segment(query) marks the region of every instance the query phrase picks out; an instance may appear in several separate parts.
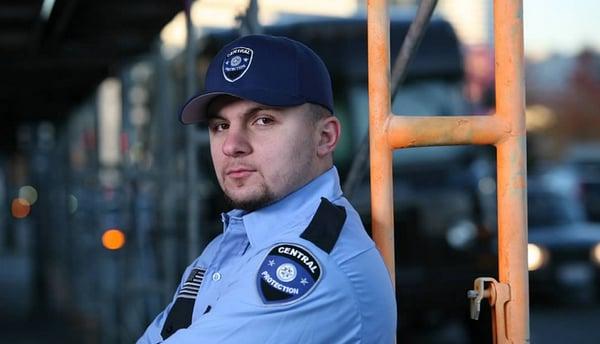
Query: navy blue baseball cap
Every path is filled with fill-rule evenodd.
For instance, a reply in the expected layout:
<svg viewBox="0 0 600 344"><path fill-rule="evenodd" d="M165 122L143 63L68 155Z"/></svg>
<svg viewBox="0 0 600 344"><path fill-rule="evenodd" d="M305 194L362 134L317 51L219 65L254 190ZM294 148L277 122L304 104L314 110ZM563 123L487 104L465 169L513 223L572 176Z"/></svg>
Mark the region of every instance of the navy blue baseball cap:
<svg viewBox="0 0 600 344"><path fill-rule="evenodd" d="M297 41L284 37L265 35L248 35L235 40L225 46L210 63L205 80L205 91L187 101L180 111L180 120L185 124L203 122L206 118L207 107L211 100L220 95L228 95L275 107L288 107L311 103L321 105L333 113L333 100L331 79L327 69L320 57L305 45Z"/></svg>

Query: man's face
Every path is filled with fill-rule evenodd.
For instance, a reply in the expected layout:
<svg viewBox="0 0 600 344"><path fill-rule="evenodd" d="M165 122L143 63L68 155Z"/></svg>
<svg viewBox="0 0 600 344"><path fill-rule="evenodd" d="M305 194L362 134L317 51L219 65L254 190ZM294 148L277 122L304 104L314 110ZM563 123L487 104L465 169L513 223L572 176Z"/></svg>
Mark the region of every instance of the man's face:
<svg viewBox="0 0 600 344"><path fill-rule="evenodd" d="M310 115L306 113L308 105L286 108L272 108L255 102L227 96L222 96L215 99L210 106L208 126L212 159L218 181L225 194L235 208L254 210L281 198L307 183L319 174L317 151L319 136Z"/></svg>

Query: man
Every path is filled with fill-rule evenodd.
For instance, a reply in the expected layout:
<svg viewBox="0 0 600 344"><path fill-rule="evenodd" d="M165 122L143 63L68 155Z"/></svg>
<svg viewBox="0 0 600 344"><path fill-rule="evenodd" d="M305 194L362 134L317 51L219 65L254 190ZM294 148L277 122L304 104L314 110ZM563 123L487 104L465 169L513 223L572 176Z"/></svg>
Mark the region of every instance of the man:
<svg viewBox="0 0 600 344"><path fill-rule="evenodd" d="M217 179L234 210L222 215L224 230L186 270L173 300L148 328L138 343L394 343L396 312L394 293L388 273L374 244L365 231L356 212L342 195L337 171L333 165L332 154L340 136L340 123L333 114L333 99L329 74L322 60L305 45L287 38L251 34L226 45L210 64L206 78L206 92L188 101L181 113L182 123L204 122L208 125L211 153Z"/></svg>

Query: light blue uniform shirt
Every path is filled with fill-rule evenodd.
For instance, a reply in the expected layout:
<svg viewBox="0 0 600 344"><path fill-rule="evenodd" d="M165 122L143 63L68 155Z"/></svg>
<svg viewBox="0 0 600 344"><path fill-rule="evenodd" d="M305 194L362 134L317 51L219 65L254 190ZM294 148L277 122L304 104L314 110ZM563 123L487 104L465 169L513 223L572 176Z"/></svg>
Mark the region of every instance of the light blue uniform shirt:
<svg viewBox="0 0 600 344"><path fill-rule="evenodd" d="M357 213L342 195L337 171L334 167L293 193L267 207L248 213L236 209L222 215L224 230L186 270L173 300L166 308L148 327L138 344L173 343L328 343L393 343L396 329L396 307L393 287L382 259L372 240L368 237ZM175 332L163 341L161 330L177 298L184 298L194 303L190 325ZM341 219L339 236L332 238L314 228L308 239L301 237L313 219L320 216L317 226L332 219L314 214L321 210L322 202L334 209L345 208L346 217ZM323 249L322 242L333 244L330 253Z"/></svg>

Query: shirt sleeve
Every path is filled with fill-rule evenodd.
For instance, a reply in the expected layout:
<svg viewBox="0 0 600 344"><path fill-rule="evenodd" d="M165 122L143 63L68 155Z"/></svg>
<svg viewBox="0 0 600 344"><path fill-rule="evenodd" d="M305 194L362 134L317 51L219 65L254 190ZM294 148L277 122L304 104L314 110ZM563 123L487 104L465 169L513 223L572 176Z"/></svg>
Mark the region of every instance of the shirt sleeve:
<svg viewBox="0 0 600 344"><path fill-rule="evenodd" d="M143 335L138 340L135 344L152 344L161 343L163 339L160 333L164 324L166 317L173 305L175 298L184 280L189 274L196 261L194 263L187 267L185 271L182 276L180 283L174 294L171 301L163 311L157 315L155 319L152 322L147 328Z"/></svg>
<svg viewBox="0 0 600 344"><path fill-rule="evenodd" d="M156 316L156 317L147 328L143 335L137 340L136 344L153 344L162 343L163 339L160 333L165 322L166 318L174 304L176 296L183 284L185 280L193 268L198 265L201 261L209 259L210 255L214 254L214 248L221 239L222 236L219 236L212 241L207 246L200 257L199 257L189 266L185 270L182 276L179 284L170 302L163 311Z"/></svg>

